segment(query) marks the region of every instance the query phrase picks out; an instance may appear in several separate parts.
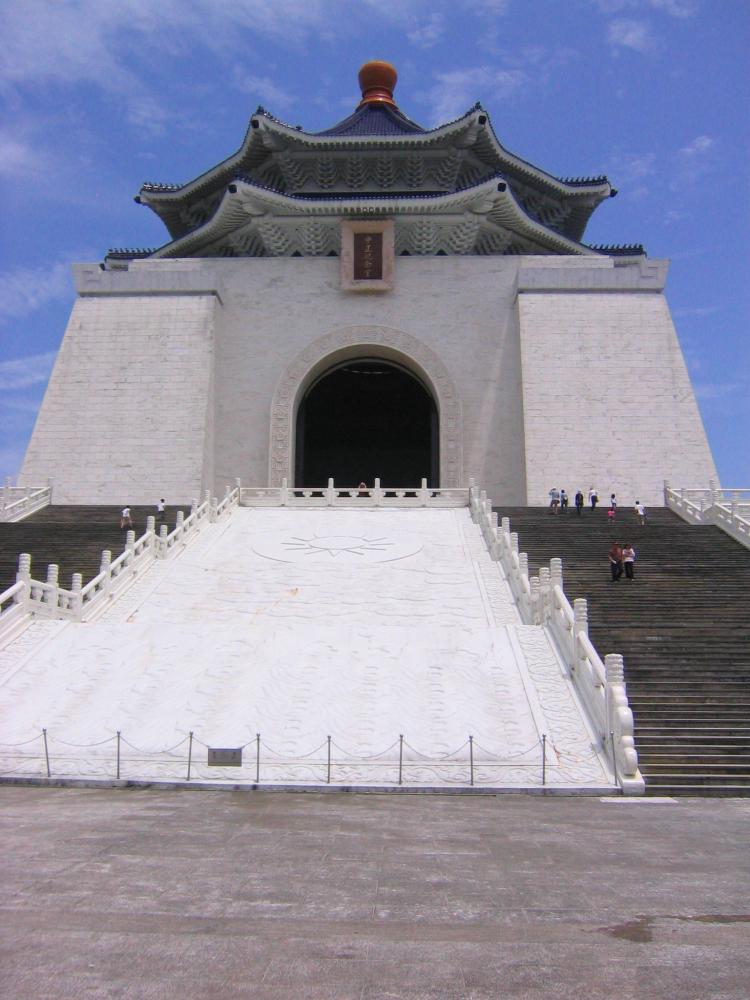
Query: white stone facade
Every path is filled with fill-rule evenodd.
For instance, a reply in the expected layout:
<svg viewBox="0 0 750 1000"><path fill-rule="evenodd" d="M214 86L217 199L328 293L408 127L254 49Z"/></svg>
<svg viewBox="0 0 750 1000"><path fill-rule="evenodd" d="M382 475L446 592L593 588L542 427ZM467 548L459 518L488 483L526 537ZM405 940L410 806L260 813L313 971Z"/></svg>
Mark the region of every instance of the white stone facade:
<svg viewBox="0 0 750 1000"><path fill-rule="evenodd" d="M337 258L264 258L137 261L126 270L101 270L94 264L75 268L79 295L22 469L21 485L55 479L56 502L149 503L161 496L183 504L207 488L220 495L237 476L248 486L293 479L295 411L312 377L343 358L374 355L397 360L417 373L433 392L440 416L441 486L463 485L474 475L498 504L545 503L550 486L587 489L594 482L602 496L614 490L622 502L662 503L662 480L708 483L716 473L664 296L666 262L592 257L397 257L394 290L374 297L342 291Z"/></svg>

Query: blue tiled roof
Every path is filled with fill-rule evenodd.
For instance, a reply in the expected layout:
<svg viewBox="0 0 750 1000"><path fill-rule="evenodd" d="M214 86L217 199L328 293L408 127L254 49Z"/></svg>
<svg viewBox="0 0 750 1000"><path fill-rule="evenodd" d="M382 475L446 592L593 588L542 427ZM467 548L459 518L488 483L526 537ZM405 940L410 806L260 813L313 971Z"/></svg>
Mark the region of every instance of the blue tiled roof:
<svg viewBox="0 0 750 1000"><path fill-rule="evenodd" d="M423 134L426 130L403 115L399 109L393 106L382 104L365 104L345 119L329 129L315 134L322 136L391 136L410 134Z"/></svg>

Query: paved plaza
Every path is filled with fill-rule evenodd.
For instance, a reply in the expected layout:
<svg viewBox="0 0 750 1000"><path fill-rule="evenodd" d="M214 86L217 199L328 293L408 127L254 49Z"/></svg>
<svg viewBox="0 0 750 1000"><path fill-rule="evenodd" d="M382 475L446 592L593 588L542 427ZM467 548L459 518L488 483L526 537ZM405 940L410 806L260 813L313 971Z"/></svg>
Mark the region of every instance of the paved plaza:
<svg viewBox="0 0 750 1000"><path fill-rule="evenodd" d="M84 998L310 1000L570 998L745 1000L750 982L750 799L655 799L470 795L257 793L12 787L0 787L3 898L0 996L14 1000Z"/></svg>

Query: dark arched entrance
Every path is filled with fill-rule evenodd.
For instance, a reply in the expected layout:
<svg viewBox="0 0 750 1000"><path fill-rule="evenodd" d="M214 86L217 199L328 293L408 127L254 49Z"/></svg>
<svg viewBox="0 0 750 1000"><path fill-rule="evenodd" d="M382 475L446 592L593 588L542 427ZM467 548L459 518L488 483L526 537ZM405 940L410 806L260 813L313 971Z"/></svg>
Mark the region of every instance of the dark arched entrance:
<svg viewBox="0 0 750 1000"><path fill-rule="evenodd" d="M418 378L397 364L377 359L367 358L343 362L324 373L309 387L300 403L297 416L295 486L324 486L330 476L341 486L355 486L364 479L370 486L378 476L382 486L419 486L423 477L431 487L439 486L438 417L433 397Z"/></svg>

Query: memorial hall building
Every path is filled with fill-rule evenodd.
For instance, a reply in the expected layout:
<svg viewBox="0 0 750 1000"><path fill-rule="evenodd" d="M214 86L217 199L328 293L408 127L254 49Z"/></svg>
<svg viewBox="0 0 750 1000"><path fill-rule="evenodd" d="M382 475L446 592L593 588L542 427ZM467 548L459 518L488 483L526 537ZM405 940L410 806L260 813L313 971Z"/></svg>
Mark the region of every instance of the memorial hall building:
<svg viewBox="0 0 750 1000"><path fill-rule="evenodd" d="M664 482L706 485L717 474L664 292L669 262L649 258L641 245L594 246L585 241L588 219L616 193L606 176L559 179L504 148L479 103L455 120L428 130L409 118L394 101L395 71L388 63L370 62L359 71L363 99L347 118L316 134L282 122L259 107L238 150L185 185L145 183L136 200L163 220L167 241L155 250L111 250L102 261L74 266L77 297L18 481L30 486L54 478L56 503L186 503L207 491L220 496L238 477L246 486L350 486L379 479L385 487L460 487L474 476L499 505L543 504L551 487L617 494L622 503L662 504Z"/></svg>

